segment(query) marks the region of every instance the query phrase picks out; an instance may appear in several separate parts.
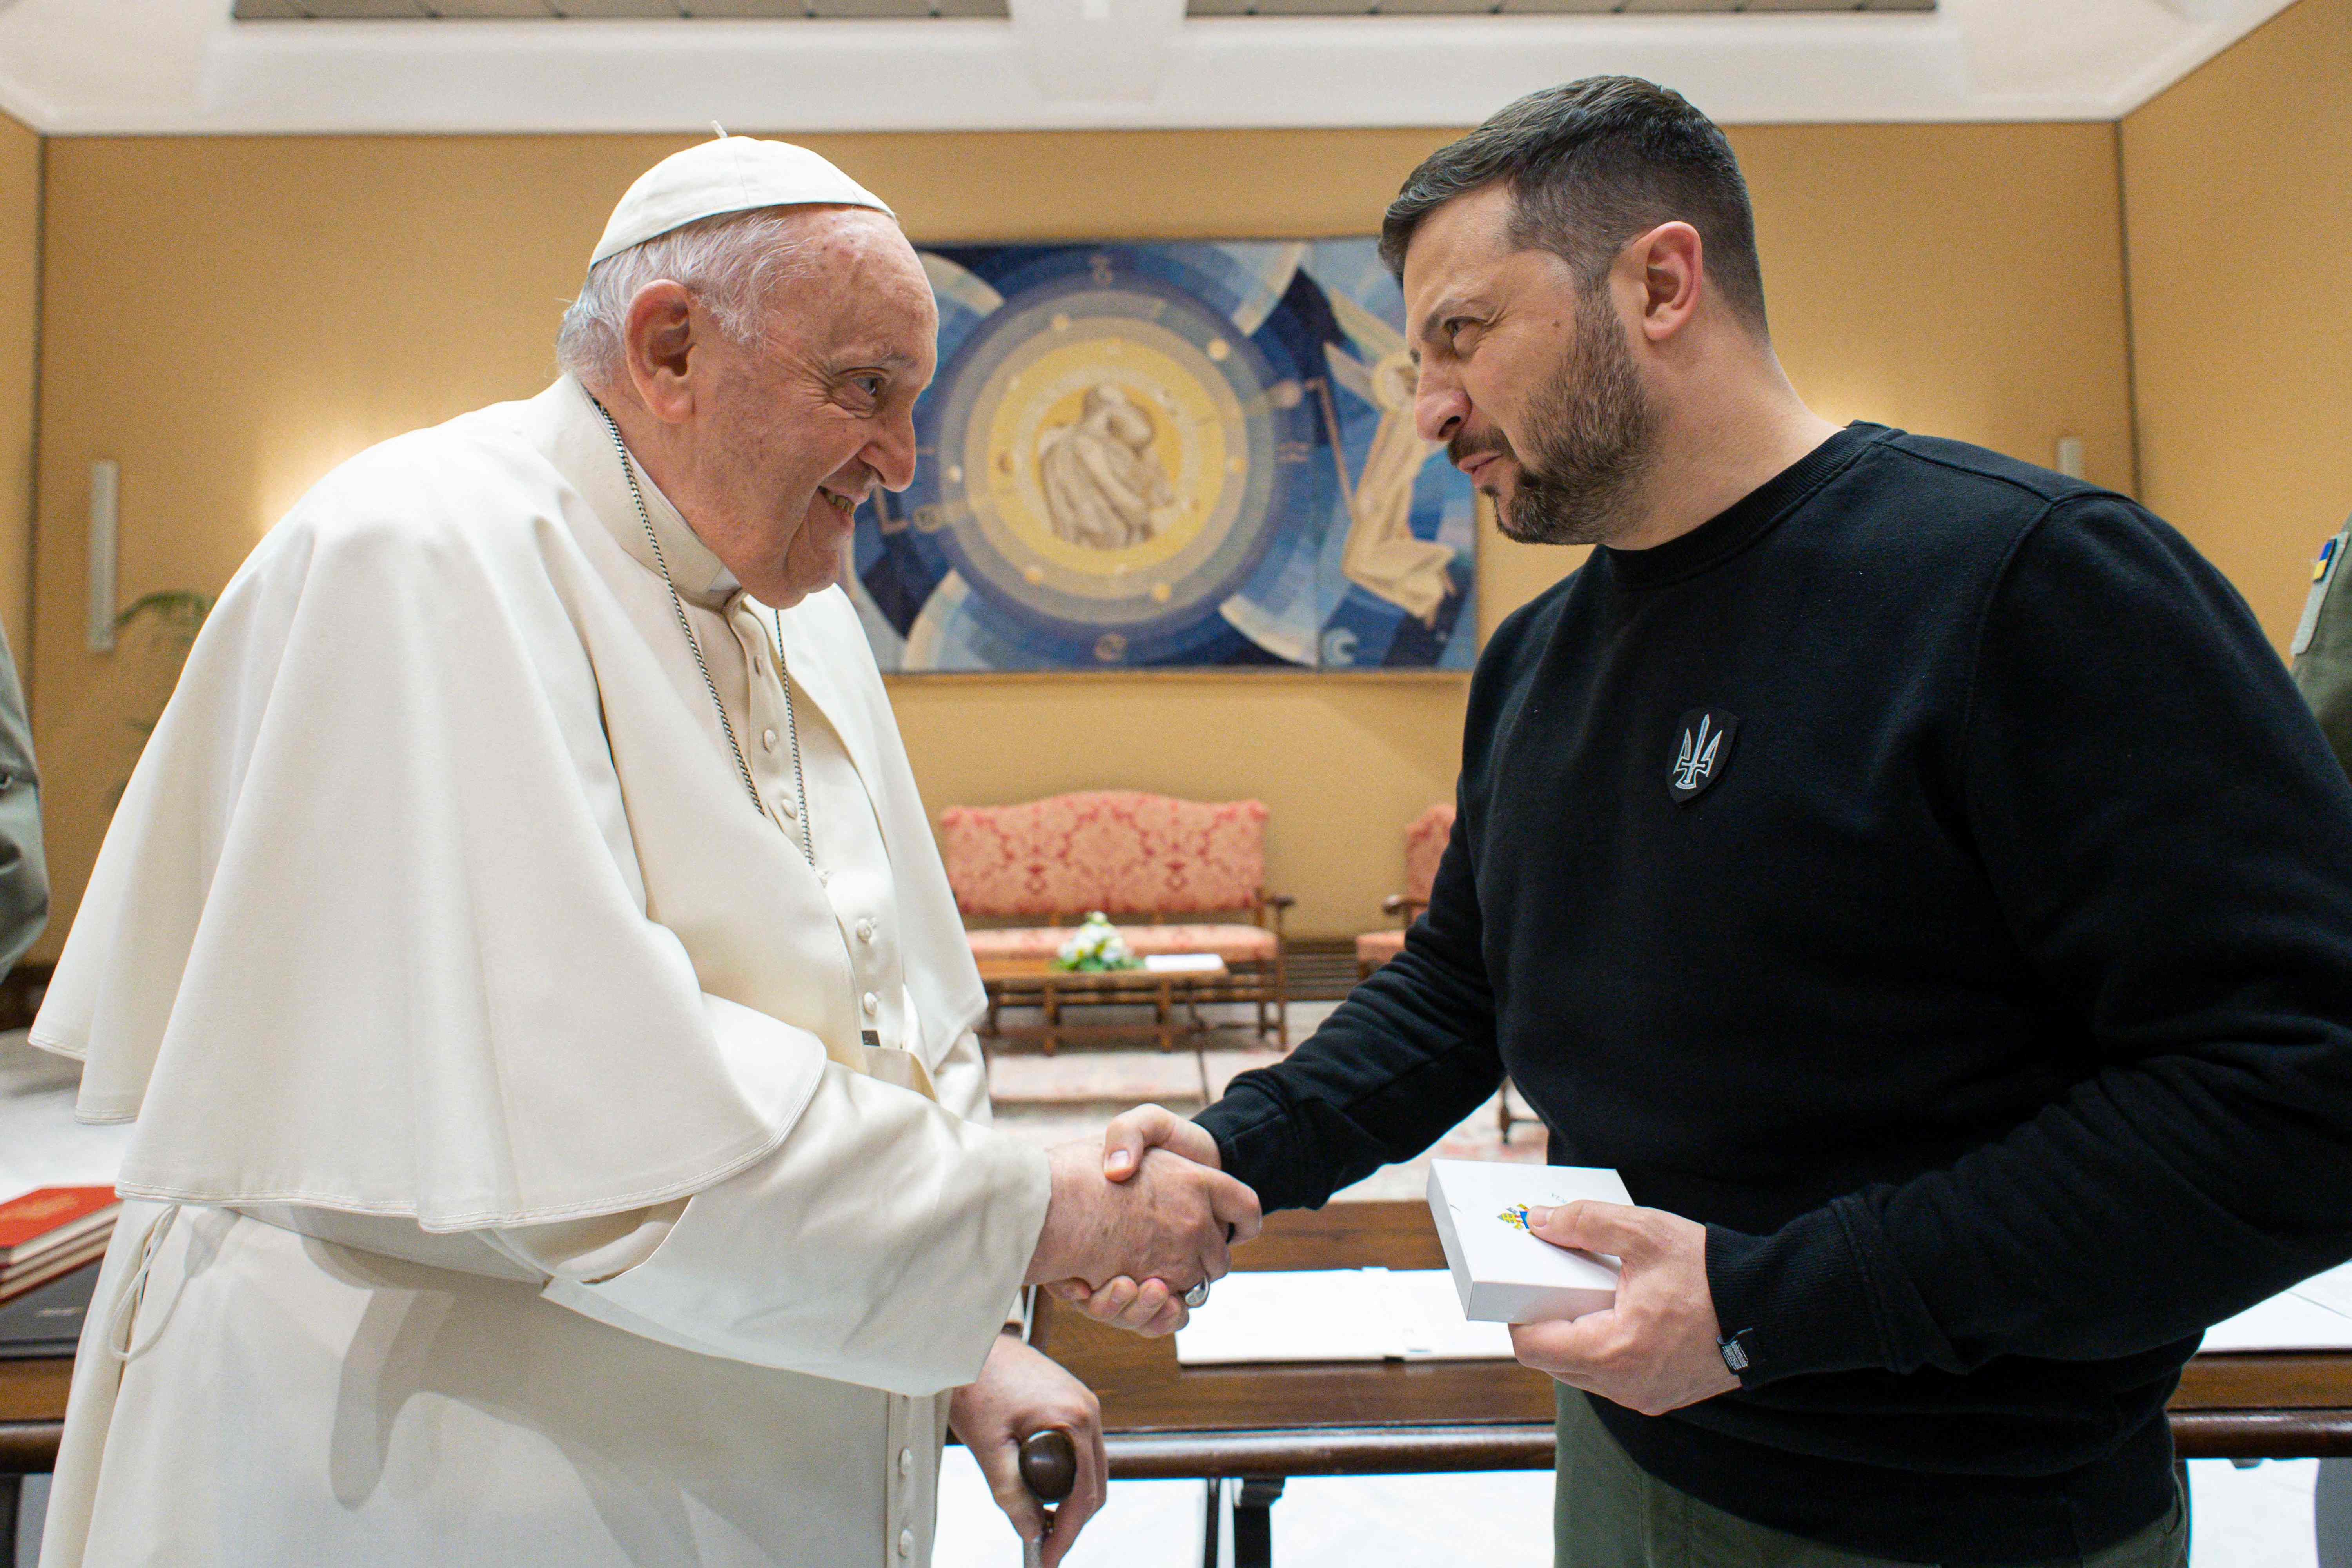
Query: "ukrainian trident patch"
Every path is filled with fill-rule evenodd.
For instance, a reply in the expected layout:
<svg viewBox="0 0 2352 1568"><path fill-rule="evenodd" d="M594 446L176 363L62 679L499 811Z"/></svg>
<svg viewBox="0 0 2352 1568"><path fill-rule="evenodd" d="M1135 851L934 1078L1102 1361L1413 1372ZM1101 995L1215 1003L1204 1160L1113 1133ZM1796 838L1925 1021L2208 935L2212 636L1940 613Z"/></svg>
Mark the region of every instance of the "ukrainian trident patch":
<svg viewBox="0 0 2352 1568"><path fill-rule="evenodd" d="M1687 712L1678 723L1676 748L1668 783L1670 795L1677 805L1685 804L1708 788L1727 770L1738 721L1737 716L1719 710L1701 709Z"/></svg>

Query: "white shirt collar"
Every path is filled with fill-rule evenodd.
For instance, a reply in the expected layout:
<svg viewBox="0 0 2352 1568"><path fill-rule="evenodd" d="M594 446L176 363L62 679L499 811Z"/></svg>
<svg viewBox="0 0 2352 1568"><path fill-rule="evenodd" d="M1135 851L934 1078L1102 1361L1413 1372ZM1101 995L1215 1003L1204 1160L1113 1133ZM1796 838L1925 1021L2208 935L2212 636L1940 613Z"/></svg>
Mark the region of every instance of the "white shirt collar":
<svg viewBox="0 0 2352 1568"><path fill-rule="evenodd" d="M568 374L562 379L574 395L567 399L566 418L587 425L581 446L602 449L601 462L613 470L621 493L620 507L600 506L595 510L622 546L647 570L658 574L664 563L680 596L707 608L719 608L741 590L736 577L696 533L684 515L665 494L632 452L630 461L661 558L657 562L643 524L627 500L625 480L620 479L617 456L612 453L612 435L593 396Z"/></svg>

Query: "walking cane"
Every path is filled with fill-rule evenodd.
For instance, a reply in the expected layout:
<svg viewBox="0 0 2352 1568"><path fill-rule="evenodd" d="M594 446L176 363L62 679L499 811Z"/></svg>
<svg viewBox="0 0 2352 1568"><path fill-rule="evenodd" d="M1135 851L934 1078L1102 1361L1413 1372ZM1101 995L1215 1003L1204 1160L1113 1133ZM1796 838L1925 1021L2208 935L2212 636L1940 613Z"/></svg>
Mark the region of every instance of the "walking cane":
<svg viewBox="0 0 2352 1568"><path fill-rule="evenodd" d="M1019 1445L1019 1468L1024 1483L1045 1509L1045 1529L1050 1531L1055 1515L1055 1506L1065 1500L1075 1488L1077 1462L1072 1434L1062 1428L1048 1427L1029 1434ZM1024 1540L1024 1568L1041 1568L1043 1531L1037 1540Z"/></svg>

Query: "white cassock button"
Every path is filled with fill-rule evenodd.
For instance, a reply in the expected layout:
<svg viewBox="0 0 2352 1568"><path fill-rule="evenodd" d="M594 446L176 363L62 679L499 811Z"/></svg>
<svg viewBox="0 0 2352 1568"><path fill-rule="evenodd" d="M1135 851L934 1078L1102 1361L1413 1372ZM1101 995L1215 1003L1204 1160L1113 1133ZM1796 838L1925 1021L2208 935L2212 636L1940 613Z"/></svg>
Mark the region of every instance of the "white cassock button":
<svg viewBox="0 0 2352 1568"><path fill-rule="evenodd" d="M828 869L820 869L818 873L821 885L829 887L832 872Z"/></svg>
<svg viewBox="0 0 2352 1568"><path fill-rule="evenodd" d="M876 930L874 921L870 919L859 919L856 928L856 936L862 942L871 942L874 939Z"/></svg>
<svg viewBox="0 0 2352 1568"><path fill-rule="evenodd" d="M872 1018L878 1014L879 999L877 994L869 991L863 995L862 1002L863 1010L867 1017Z"/></svg>
<svg viewBox="0 0 2352 1568"><path fill-rule="evenodd" d="M910 1447L902 1447L898 1455L898 1464L899 1475L903 1478L910 1477L913 1466L913 1455Z"/></svg>
<svg viewBox="0 0 2352 1568"><path fill-rule="evenodd" d="M912 1558L915 1542L913 1533L910 1529L902 1529L898 1541L898 1554L903 1558Z"/></svg>
<svg viewBox="0 0 2352 1568"><path fill-rule="evenodd" d="M778 732L771 728L764 730L762 737L762 746L772 753L776 751L779 742Z"/></svg>

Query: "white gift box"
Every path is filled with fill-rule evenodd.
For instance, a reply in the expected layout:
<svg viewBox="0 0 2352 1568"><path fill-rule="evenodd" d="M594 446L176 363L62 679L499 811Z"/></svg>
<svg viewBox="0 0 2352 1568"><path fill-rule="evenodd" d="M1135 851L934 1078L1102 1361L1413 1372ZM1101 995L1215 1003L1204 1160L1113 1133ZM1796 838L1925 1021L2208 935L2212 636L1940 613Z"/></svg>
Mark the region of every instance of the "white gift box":
<svg viewBox="0 0 2352 1568"><path fill-rule="evenodd" d="M1559 1248L1525 1229L1524 1211L1587 1199L1630 1206L1632 1198L1615 1170L1436 1159L1433 1162L1426 1195L1465 1317L1473 1321L1517 1323L1572 1319L1612 1307L1620 1271L1617 1258Z"/></svg>

